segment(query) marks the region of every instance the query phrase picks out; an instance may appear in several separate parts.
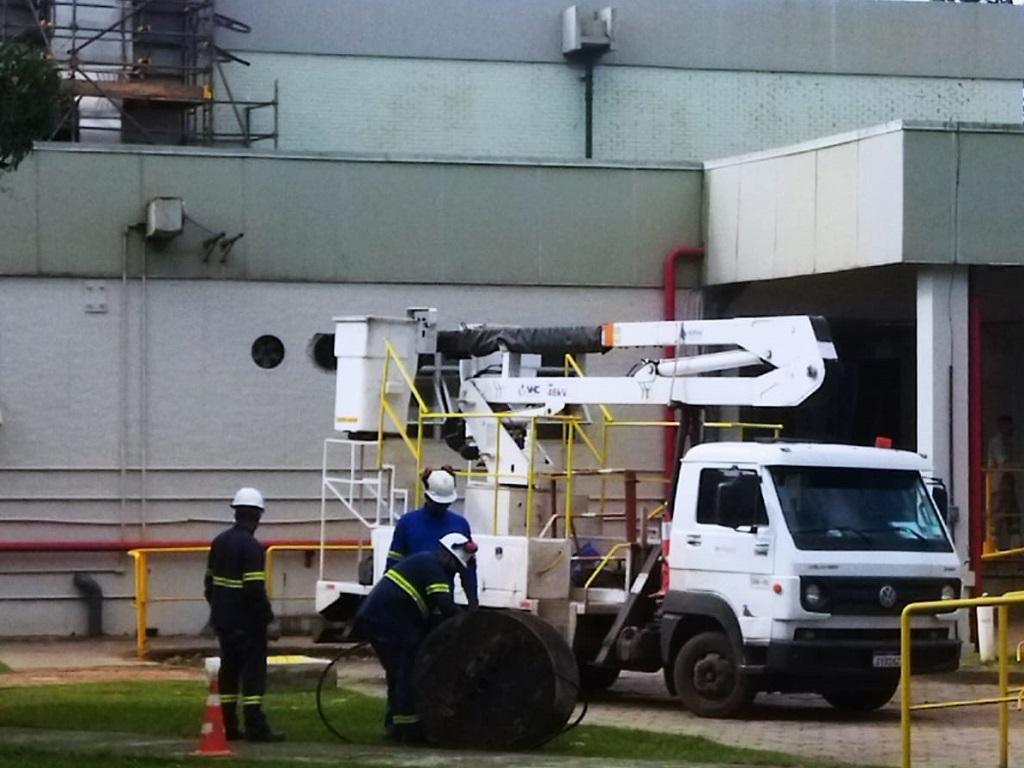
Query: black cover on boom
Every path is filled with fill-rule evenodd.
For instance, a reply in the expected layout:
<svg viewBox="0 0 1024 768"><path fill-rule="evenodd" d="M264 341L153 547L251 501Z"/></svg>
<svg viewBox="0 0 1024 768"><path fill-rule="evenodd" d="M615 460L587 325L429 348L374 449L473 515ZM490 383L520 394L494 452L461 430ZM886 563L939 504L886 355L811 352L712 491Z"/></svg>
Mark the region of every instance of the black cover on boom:
<svg viewBox="0 0 1024 768"><path fill-rule="evenodd" d="M438 351L451 358L462 359L484 356L503 349L514 353L553 354L570 354L605 352L610 348L602 346L602 330L600 326L573 326L538 328L498 327L483 327L452 331L439 331L438 336Z"/></svg>

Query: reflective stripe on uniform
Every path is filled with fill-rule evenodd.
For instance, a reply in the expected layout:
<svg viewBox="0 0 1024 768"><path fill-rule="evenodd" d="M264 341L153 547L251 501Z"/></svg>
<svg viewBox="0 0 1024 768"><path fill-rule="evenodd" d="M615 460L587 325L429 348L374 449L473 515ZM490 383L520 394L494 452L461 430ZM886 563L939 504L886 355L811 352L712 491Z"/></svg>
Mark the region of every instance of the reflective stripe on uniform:
<svg viewBox="0 0 1024 768"><path fill-rule="evenodd" d="M404 554L395 550L390 550L387 554L387 558L390 559L400 560L404 558Z"/></svg>
<svg viewBox="0 0 1024 768"><path fill-rule="evenodd" d="M257 705L261 704L263 699L262 695L254 695L252 696L245 696L240 699L244 705Z"/></svg>
<svg viewBox="0 0 1024 768"><path fill-rule="evenodd" d="M428 617L428 612L425 600L411 583L396 571L392 569L385 573L385 577L388 578L411 597L414 601L424 617Z"/></svg>
<svg viewBox="0 0 1024 768"><path fill-rule="evenodd" d="M392 716L392 722L396 725L402 725L419 723L420 719L418 715L396 715L398 714Z"/></svg>
<svg viewBox="0 0 1024 768"><path fill-rule="evenodd" d="M432 583L427 586L426 589L427 594L450 593L450 586L446 583Z"/></svg>
<svg viewBox="0 0 1024 768"><path fill-rule="evenodd" d="M243 573L242 581L265 581L266 575L264 571L251 571Z"/></svg>
<svg viewBox="0 0 1024 768"><path fill-rule="evenodd" d="M232 579L224 577L214 576L213 575L212 580L213 585L226 588L241 589L243 586L242 580L238 579Z"/></svg>
<svg viewBox="0 0 1024 768"><path fill-rule="evenodd" d="M237 703L240 697L239 694L220 694L221 703Z"/></svg>

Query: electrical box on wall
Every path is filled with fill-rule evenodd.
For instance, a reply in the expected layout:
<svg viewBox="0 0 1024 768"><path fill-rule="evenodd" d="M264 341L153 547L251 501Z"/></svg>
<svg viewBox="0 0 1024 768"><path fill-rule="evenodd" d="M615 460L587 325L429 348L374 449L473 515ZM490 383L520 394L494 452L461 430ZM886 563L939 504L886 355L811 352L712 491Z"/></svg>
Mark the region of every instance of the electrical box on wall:
<svg viewBox="0 0 1024 768"><path fill-rule="evenodd" d="M599 54L614 49L614 22L615 12L613 8L608 7L590 14L581 13L575 5L563 10L562 19L563 40L562 49L563 55L569 57L581 54Z"/></svg>
<svg viewBox="0 0 1024 768"><path fill-rule="evenodd" d="M182 232L184 223L184 206L182 198L170 197L158 197L150 200L147 205L146 226L146 239L171 239Z"/></svg>

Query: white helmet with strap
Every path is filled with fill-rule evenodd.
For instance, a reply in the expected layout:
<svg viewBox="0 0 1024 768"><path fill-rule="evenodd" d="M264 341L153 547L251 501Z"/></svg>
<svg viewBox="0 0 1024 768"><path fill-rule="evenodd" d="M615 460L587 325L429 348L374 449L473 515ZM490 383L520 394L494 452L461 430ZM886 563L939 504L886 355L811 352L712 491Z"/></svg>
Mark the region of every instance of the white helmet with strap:
<svg viewBox="0 0 1024 768"><path fill-rule="evenodd" d="M439 540L440 545L455 557L463 568L468 567L478 549L478 547L476 543L461 533L448 533Z"/></svg>

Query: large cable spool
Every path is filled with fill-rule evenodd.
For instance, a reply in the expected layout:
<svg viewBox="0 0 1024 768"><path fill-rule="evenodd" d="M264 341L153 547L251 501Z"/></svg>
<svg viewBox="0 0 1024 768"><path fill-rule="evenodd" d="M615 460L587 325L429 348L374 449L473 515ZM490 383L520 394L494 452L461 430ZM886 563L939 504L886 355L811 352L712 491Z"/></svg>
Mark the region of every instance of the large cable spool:
<svg viewBox="0 0 1024 768"><path fill-rule="evenodd" d="M527 749L540 745L561 732L576 706L579 684L576 660L567 643L552 626L527 612L477 611L462 614L442 624L428 636L418 652L414 680L417 709L425 736L433 743L445 747L502 750Z"/></svg>

